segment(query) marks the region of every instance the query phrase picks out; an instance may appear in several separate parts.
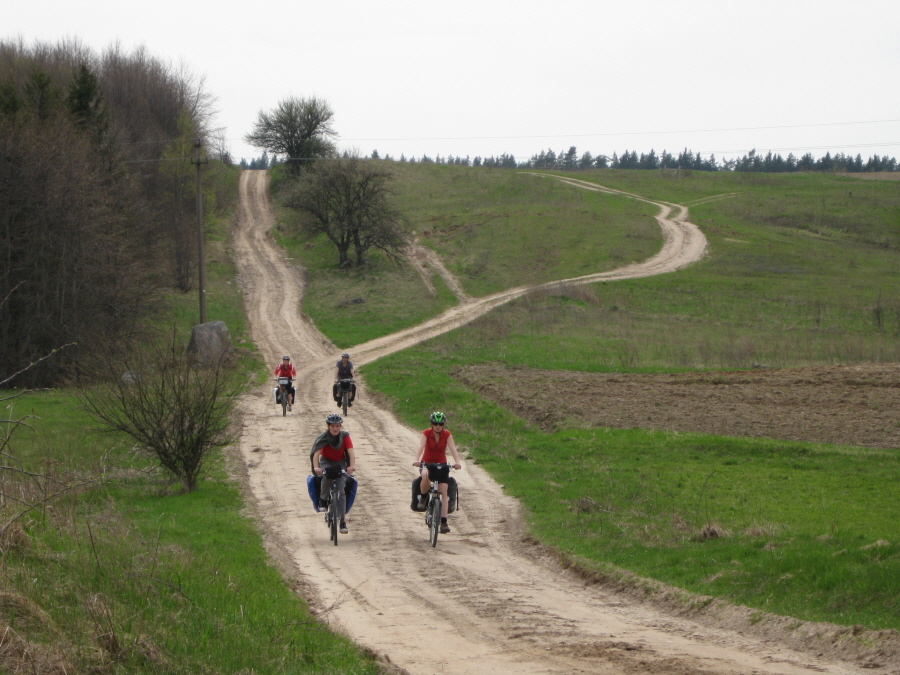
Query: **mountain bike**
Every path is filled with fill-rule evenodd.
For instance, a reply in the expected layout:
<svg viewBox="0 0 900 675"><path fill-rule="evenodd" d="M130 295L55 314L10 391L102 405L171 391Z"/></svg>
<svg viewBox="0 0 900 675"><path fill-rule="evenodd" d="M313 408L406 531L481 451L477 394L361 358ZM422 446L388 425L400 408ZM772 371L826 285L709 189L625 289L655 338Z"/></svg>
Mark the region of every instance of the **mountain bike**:
<svg viewBox="0 0 900 675"><path fill-rule="evenodd" d="M426 499L425 518L426 525L429 529L429 540L432 547L436 547L438 537L440 529L442 510L442 503L441 494L439 491L439 484L437 480L432 480L430 490L424 495ZM420 466L428 466L430 475L433 475L433 470L442 470L445 465L448 469L448 475L453 466L442 464L424 464ZM448 501L450 499L448 490Z"/></svg>
<svg viewBox="0 0 900 675"><path fill-rule="evenodd" d="M323 476L328 478L331 481L325 521L329 529L330 537L336 547L338 544L338 535L341 520L346 516L338 512L340 490L338 480L341 476L346 474L345 470L338 466L323 468Z"/></svg>
<svg viewBox="0 0 900 675"><path fill-rule="evenodd" d="M283 416L286 416L286 413L291 406L289 402L292 387L291 386L291 378L287 377L279 377L278 380L279 387L278 394L283 411Z"/></svg>
<svg viewBox="0 0 900 675"><path fill-rule="evenodd" d="M350 405L350 401L352 386L356 381L353 379L340 379L338 385L338 392L340 397L342 409L345 416L348 414L348 408Z"/></svg>

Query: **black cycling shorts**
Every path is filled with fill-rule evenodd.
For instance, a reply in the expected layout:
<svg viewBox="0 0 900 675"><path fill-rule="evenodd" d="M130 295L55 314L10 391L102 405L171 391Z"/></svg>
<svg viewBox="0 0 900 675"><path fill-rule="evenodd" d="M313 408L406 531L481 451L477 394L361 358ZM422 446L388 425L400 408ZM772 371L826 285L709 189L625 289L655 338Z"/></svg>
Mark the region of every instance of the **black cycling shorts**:
<svg viewBox="0 0 900 675"><path fill-rule="evenodd" d="M428 469L428 476L431 481L436 481L439 483L449 483L450 465L446 464L424 464L423 466Z"/></svg>

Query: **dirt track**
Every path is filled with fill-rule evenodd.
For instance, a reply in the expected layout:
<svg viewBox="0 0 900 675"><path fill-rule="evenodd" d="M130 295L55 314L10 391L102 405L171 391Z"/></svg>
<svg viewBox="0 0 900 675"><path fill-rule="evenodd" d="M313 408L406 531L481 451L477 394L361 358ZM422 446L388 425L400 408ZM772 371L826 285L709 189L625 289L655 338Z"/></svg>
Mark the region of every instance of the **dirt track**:
<svg viewBox="0 0 900 675"><path fill-rule="evenodd" d="M492 675L502 673L828 673L877 672L791 650L776 643L687 620L595 585L589 585L524 541L519 505L479 468L467 463L459 473L462 509L451 519L452 533L441 538L436 549L429 548L422 516L408 509L409 485L416 472L411 465L419 431L407 428L371 401L362 382L359 398L346 423L357 448L360 496L348 519L351 532L332 547L321 516L313 511L304 482L309 472L308 449L328 413L336 410L329 394L334 363L339 351L301 316L302 279L267 233L274 221L264 171L243 171L241 178L241 219L235 234L235 254L255 341L270 365L288 353L298 366L297 403L285 419L272 402L271 386L265 384L244 399L244 429L240 446L249 488L266 531L271 550L311 604L327 621L398 668L413 673L462 673ZM567 282L578 283L663 273L688 264L704 253L705 241L682 207L660 204L659 223L666 233L664 250L644 263ZM469 300L421 326L353 348L353 360L359 366L467 321L527 291L523 287L485 298Z"/></svg>

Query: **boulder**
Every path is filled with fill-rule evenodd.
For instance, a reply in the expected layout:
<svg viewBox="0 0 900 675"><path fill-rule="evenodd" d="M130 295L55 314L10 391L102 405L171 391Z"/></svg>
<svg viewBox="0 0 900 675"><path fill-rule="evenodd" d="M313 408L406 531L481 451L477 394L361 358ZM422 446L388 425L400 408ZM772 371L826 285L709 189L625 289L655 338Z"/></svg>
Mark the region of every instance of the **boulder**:
<svg viewBox="0 0 900 675"><path fill-rule="evenodd" d="M226 360L232 358L234 351L233 345L229 330L223 321L213 321L203 324L197 325L193 329L187 352L198 363L205 365L214 365L224 356Z"/></svg>

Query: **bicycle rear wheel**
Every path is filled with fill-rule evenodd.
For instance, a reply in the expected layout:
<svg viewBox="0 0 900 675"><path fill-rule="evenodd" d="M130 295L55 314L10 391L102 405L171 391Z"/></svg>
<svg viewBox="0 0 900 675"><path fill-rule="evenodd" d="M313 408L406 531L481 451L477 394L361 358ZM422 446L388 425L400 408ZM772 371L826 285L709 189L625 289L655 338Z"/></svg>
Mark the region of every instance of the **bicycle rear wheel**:
<svg viewBox="0 0 900 675"><path fill-rule="evenodd" d="M430 517L430 542L432 547L436 547L440 527L442 508L441 499L440 495L432 496L428 506L428 513Z"/></svg>

